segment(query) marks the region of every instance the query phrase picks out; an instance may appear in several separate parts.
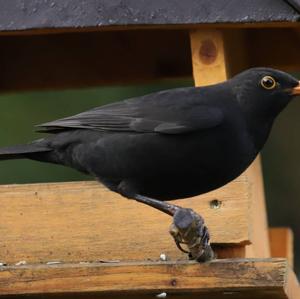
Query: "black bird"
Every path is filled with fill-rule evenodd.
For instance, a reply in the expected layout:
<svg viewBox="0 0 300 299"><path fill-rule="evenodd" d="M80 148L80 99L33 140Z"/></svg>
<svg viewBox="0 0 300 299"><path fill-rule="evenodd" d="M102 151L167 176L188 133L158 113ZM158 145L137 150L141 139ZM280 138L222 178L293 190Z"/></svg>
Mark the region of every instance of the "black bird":
<svg viewBox="0 0 300 299"><path fill-rule="evenodd" d="M51 133L48 137L25 144L0 149L0 160L26 158L69 166L95 177L110 189L132 199L141 200L151 198L161 201L189 197L204 193L224 185L239 176L251 163L265 144L275 118L300 91L299 81L287 73L268 68L255 68L244 71L224 83L203 87L178 88L154 93L103 106L69 117L46 123L38 126L40 131Z"/></svg>

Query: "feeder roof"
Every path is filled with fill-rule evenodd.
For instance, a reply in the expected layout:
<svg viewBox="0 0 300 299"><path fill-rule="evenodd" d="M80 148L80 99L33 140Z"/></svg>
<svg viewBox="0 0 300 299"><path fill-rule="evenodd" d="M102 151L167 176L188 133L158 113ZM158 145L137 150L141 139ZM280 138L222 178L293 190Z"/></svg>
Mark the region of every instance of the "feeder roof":
<svg viewBox="0 0 300 299"><path fill-rule="evenodd" d="M53 29L73 29L95 27L105 28L108 27L118 28L121 26L144 26L215 24L228 24L290 22L298 22L300 15L300 0L189 0L91 0L87 1L79 0L8 0L1 1L0 10L0 31L30 30Z"/></svg>

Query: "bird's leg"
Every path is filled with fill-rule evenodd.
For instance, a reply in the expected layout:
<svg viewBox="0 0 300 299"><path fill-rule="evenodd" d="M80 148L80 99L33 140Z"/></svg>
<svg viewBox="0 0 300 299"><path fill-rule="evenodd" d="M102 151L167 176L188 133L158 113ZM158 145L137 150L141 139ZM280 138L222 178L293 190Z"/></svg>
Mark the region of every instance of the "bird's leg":
<svg viewBox="0 0 300 299"><path fill-rule="evenodd" d="M148 205L173 217L173 222L169 231L173 238L178 248L182 251L189 254L190 259L196 260L200 262L204 262L213 259L214 255L209 243L210 238L207 227L204 224L203 218L191 209L183 208L176 205L144 196L139 194L134 183L128 180L124 180L117 186L117 192L130 199L133 199L141 203ZM182 248L181 244L185 244L188 249L188 252Z"/></svg>
<svg viewBox="0 0 300 299"><path fill-rule="evenodd" d="M196 260L199 262L203 262L208 261L214 258L214 254L211 247L209 243L210 236L207 228L204 224L204 219L194 211L191 209L183 208L173 204L168 203L147 197L137 194L131 196L137 201L150 206L163 212L173 217L173 222L170 228L169 232L173 237L176 244L179 249L184 252L189 254L190 259ZM185 244L189 251L184 250L180 244Z"/></svg>
<svg viewBox="0 0 300 299"><path fill-rule="evenodd" d="M141 203L148 205L165 213L171 216L174 216L175 212L181 207L158 200L141 195L139 193L134 183L129 180L123 180L118 186L116 190L119 193L125 197L131 199L133 199Z"/></svg>
<svg viewBox="0 0 300 299"><path fill-rule="evenodd" d="M177 211L181 209L179 206L162 201L151 198L137 194L135 195L133 195L133 200L134 199L139 202L150 206L163 212L171 216L174 216L176 212Z"/></svg>

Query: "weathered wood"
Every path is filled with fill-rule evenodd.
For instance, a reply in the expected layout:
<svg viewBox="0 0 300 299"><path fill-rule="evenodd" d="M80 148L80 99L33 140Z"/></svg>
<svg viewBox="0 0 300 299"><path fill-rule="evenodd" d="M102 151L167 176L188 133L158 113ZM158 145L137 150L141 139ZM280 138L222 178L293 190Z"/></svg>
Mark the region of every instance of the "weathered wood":
<svg viewBox="0 0 300 299"><path fill-rule="evenodd" d="M285 292L288 298L300 298L300 286L297 278L295 273L294 272L290 270L285 280L286 280Z"/></svg>
<svg viewBox="0 0 300 299"><path fill-rule="evenodd" d="M260 259L256 260L236 259L214 261L210 263L200 264L193 262L159 262L131 263L101 264L97 263L83 264L34 265L2 267L0 271L0 297L5 295L36 294L82 294L114 295L123 294L132 295L136 294L140 296L147 295L153 296L163 292L174 296L179 295L183 298L189 298L192 294L207 298L233 298L281 298L298 299L297 282L284 259ZM296 290L293 295L292 289Z"/></svg>
<svg viewBox="0 0 300 299"><path fill-rule="evenodd" d="M224 40L221 31L215 30L197 30L191 32L191 45L193 68L193 75L196 86L204 86L213 84L227 80L227 72L225 62L226 58L225 57Z"/></svg>
<svg viewBox="0 0 300 299"><path fill-rule="evenodd" d="M193 74L196 86L207 85L224 81L229 77L232 70L236 71L235 65L241 66L246 64L247 60L243 62L239 61L240 55L235 56L236 50L238 53L243 52L242 36L235 38L235 52L229 52L232 46L231 42L227 47L226 34L219 30L197 30L191 32L191 44L193 67ZM251 211L249 217L249 221L253 223L252 230L252 245L246 249L246 257L270 257L267 225L266 210L264 200L264 194L262 178L260 166L260 163L257 159L248 169L244 174L251 182Z"/></svg>
<svg viewBox="0 0 300 299"><path fill-rule="evenodd" d="M252 242L251 246L247 246L246 257L270 257L270 249L268 229L268 225L264 193L264 189L260 158L258 157L252 164L245 173L250 183L252 196L251 207L250 221L252 222L252 227L251 238Z"/></svg>
<svg viewBox="0 0 300 299"><path fill-rule="evenodd" d="M178 251L168 231L171 221L170 217L160 212L131 200L126 199L109 191L96 182L76 182L72 183L17 185L0 185L0 202L1 210L0 233L0 262L15 263L25 259L29 263L55 261L72 262L106 260L158 260L160 253L165 253L170 259L187 258ZM249 234L252 229L249 220L250 192L247 178L243 177L222 188L199 197L173 201L183 207L191 207L205 218L205 222L210 229L212 243L232 244L249 243ZM221 204L219 208L215 209L210 202L215 199L220 200Z"/></svg>
<svg viewBox="0 0 300 299"><path fill-rule="evenodd" d="M276 257L287 258L288 261L290 265L290 267L293 267L294 261L294 254L293 237L293 233L291 229L290 228L280 227L276 227L274 228L270 228L269 231L270 244L271 254L272 257Z"/></svg>

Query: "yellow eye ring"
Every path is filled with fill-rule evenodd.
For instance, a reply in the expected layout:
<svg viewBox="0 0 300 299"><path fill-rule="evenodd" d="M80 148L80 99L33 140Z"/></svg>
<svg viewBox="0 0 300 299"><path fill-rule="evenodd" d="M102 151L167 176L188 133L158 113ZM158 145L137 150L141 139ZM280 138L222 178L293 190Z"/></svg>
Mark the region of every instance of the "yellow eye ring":
<svg viewBox="0 0 300 299"><path fill-rule="evenodd" d="M266 89L268 90L273 89L276 87L276 82L274 78L270 76L266 76L261 79L261 86Z"/></svg>

